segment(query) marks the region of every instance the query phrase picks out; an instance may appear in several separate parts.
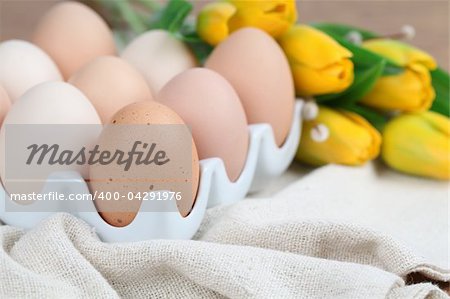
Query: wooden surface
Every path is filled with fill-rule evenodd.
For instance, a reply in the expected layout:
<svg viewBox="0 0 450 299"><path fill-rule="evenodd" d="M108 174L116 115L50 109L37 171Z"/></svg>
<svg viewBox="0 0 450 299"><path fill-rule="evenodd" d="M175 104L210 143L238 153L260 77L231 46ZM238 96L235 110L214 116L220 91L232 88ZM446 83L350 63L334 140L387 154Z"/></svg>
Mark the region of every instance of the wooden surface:
<svg viewBox="0 0 450 299"><path fill-rule="evenodd" d="M449 69L449 54L450 2L445 0L431 0L413 1L399 0L395 1L381 0L352 0L339 1L335 0L305 0L298 1L299 17L299 22L305 23L322 21L346 23L362 27L386 34L398 32L402 25L408 24L416 27L417 35L412 43L432 54L443 68ZM15 38L28 38L37 20L52 4L52 0L41 1L35 0L0 0L0 40ZM201 6L207 1L194 1L197 7Z"/></svg>

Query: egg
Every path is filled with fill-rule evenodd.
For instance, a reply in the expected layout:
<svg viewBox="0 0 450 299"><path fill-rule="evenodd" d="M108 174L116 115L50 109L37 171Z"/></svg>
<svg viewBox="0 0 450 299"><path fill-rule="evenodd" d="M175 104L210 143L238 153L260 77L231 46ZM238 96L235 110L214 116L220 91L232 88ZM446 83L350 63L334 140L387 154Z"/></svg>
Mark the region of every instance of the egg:
<svg viewBox="0 0 450 299"><path fill-rule="evenodd" d="M123 107L129 104L140 101L148 101L153 99L151 92L145 80L139 72L125 61L120 58L112 56L104 56L95 59L83 67L70 78L69 82L78 88L90 99L97 111L103 123L107 123L116 112Z"/></svg>
<svg viewBox="0 0 450 299"><path fill-rule="evenodd" d="M4 121L7 124L101 124L99 117L93 105L79 89L65 82L46 82L38 85L27 91L11 108Z"/></svg>
<svg viewBox="0 0 450 299"><path fill-rule="evenodd" d="M11 106L11 102L7 93L5 89L0 85L0 125L2 124L5 117L9 111L9 110Z"/></svg>
<svg viewBox="0 0 450 299"><path fill-rule="evenodd" d="M87 128L83 126L74 126L79 132L72 135L68 133L69 128L61 125L94 125L98 128L102 125L95 109L83 93L73 86L64 82L44 82L30 89L16 101L5 118L0 133L0 177L7 191L13 193L40 192L47 177L56 169L51 167L45 162L40 166L33 164L27 168L27 175L22 174L20 179L25 179L30 173L34 173L33 179L39 180L35 182L15 182L10 180L11 176L6 176L6 170L12 171L18 169L24 169L25 165L11 165L14 161L12 155L24 155L29 158L26 146L14 148L15 153L8 152L7 142L12 141L16 144L21 140L29 146L35 142L39 146L45 144L50 146L57 144L61 150L80 150L84 145L88 148L95 142L98 135L94 134L91 126ZM28 125L28 130L22 131L31 133L10 140L9 133L13 124ZM87 177L88 164L70 166L72 171L78 171L83 177ZM48 130L50 129L59 131L59 138L49 134ZM11 164L6 165L6 161Z"/></svg>
<svg viewBox="0 0 450 299"><path fill-rule="evenodd" d="M66 80L85 64L96 57L106 55L114 55L116 51L112 33L103 19L97 13L87 6L79 2L74 2L70 1L56 4L40 19L33 34L32 41L50 55L59 67L63 76Z"/></svg>
<svg viewBox="0 0 450 299"><path fill-rule="evenodd" d="M277 145L282 146L289 132L293 116L295 97L293 79L287 59L282 50L272 37L261 30L254 28L245 28L234 32L224 41L215 48L205 63L205 67L216 71L228 80L237 92L242 103L250 124L263 123L269 123L273 130Z"/></svg>
<svg viewBox="0 0 450 299"><path fill-rule="evenodd" d="M0 43L0 83L8 94L11 101L14 102L26 91L30 88L40 83L47 81L61 81L62 77L57 67L50 57L40 48L26 41L18 40L11 40Z"/></svg>
<svg viewBox="0 0 450 299"><path fill-rule="evenodd" d="M124 50L120 56L138 69L145 77L154 95L171 79L176 75L188 69L196 66L197 62L194 56L188 47L182 42L178 40L165 30L151 30L141 35L131 42Z"/></svg>
<svg viewBox="0 0 450 299"><path fill-rule="evenodd" d="M223 160L229 179L233 181L238 179L246 161L249 143L248 125L243 107L235 90L222 76L212 70L201 68L195 68L181 73L166 84L157 96L157 100L177 112L191 129L193 137L198 149L200 159L217 157Z"/></svg>
<svg viewBox="0 0 450 299"><path fill-rule="evenodd" d="M131 152L134 147L143 153L140 157L147 157L149 162L153 156L149 156L148 149L154 147L153 155L160 157L164 156L162 163L138 164L137 160L127 169L120 163L96 164L90 165L89 178L89 186L92 193L97 194L118 194L120 199L113 201L96 199L95 203L101 217L110 225L120 227L130 224L135 217L141 206L140 197L150 199L159 190L168 190L172 192L181 192L180 199L175 202L180 214L184 217L190 213L195 201L199 180L199 164L197 151L189 130L180 117L171 109L159 103L152 101L141 101L127 106L118 111L112 118L109 125L105 127L98 140L99 150L113 152L119 150L125 153ZM155 206L154 211L171 211L166 208L162 210ZM172 202L168 202L169 207L175 207L172 197Z"/></svg>

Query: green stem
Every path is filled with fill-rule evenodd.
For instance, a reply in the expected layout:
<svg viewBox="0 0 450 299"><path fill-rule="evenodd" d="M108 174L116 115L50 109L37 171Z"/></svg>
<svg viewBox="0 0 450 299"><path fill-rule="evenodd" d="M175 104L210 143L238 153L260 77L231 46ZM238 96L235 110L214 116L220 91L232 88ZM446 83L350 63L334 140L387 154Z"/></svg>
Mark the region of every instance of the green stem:
<svg viewBox="0 0 450 299"><path fill-rule="evenodd" d="M137 0L137 2L141 4L146 7L146 8L152 12L154 12L158 11L162 8L161 4L154 0Z"/></svg>
<svg viewBox="0 0 450 299"><path fill-rule="evenodd" d="M147 12L140 11L136 11L137 16L138 16L143 24L145 24L146 30L149 30L150 28L150 14Z"/></svg>
<svg viewBox="0 0 450 299"><path fill-rule="evenodd" d="M117 2L117 7L120 13L130 26L132 30L136 33L140 33L144 32L148 29L147 28L145 24L142 20L136 13L132 7L131 7L129 2L125 0L120 0L115 2Z"/></svg>

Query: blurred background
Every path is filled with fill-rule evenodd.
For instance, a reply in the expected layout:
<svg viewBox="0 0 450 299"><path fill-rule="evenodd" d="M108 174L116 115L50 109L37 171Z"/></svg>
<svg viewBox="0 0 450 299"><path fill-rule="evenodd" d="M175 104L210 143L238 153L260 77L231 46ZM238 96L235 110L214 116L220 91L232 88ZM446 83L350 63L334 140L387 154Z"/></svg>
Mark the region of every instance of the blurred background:
<svg viewBox="0 0 450 299"><path fill-rule="evenodd" d="M449 70L450 28L450 1L444 0L424 0L420 1L402 0L393 1L383 0L347 0L343 1L337 0L302 0L297 2L299 13L299 22L303 23L324 21L344 23L361 27L384 34L389 34L398 32L402 26L406 24L414 26L416 30L416 36L411 43L432 54L443 68ZM28 39L39 17L46 12L51 5L60 0L48 0L44 1L36 0L0 0L0 40L5 40L13 38ZM83 0L84 2L102 12L99 2ZM197 9L208 1L192 0ZM162 3L165 1L157 1Z"/></svg>

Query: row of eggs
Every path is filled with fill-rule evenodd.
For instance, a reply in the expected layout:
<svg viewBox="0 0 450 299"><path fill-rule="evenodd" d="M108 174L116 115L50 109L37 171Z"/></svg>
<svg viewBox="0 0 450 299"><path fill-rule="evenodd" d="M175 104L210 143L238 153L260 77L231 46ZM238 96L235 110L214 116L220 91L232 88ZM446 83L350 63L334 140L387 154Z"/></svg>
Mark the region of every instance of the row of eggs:
<svg viewBox="0 0 450 299"><path fill-rule="evenodd" d="M277 144L281 146L289 132L294 106L294 87L288 63L281 49L271 37L259 29L245 28L236 32L214 49L203 68L198 67L197 62L187 46L163 30L152 30L136 38L117 57L112 34L105 22L90 8L78 2L65 2L56 5L42 18L36 29L31 43L17 40L0 43L0 117L4 124L109 124L113 123L132 124L187 124L192 132L193 142L192 198L181 202L178 208L182 216L188 215L194 203L199 180L198 159L217 157L222 159L231 182L238 179L246 161L248 148L248 124L259 123L269 123L272 127ZM102 216L110 225L123 226L131 223L137 213L102 212ZM106 171L107 165L100 169L93 168L88 171L91 191L103 191L104 186L94 183L96 178ZM4 181L4 167L0 167L0 175Z"/></svg>

